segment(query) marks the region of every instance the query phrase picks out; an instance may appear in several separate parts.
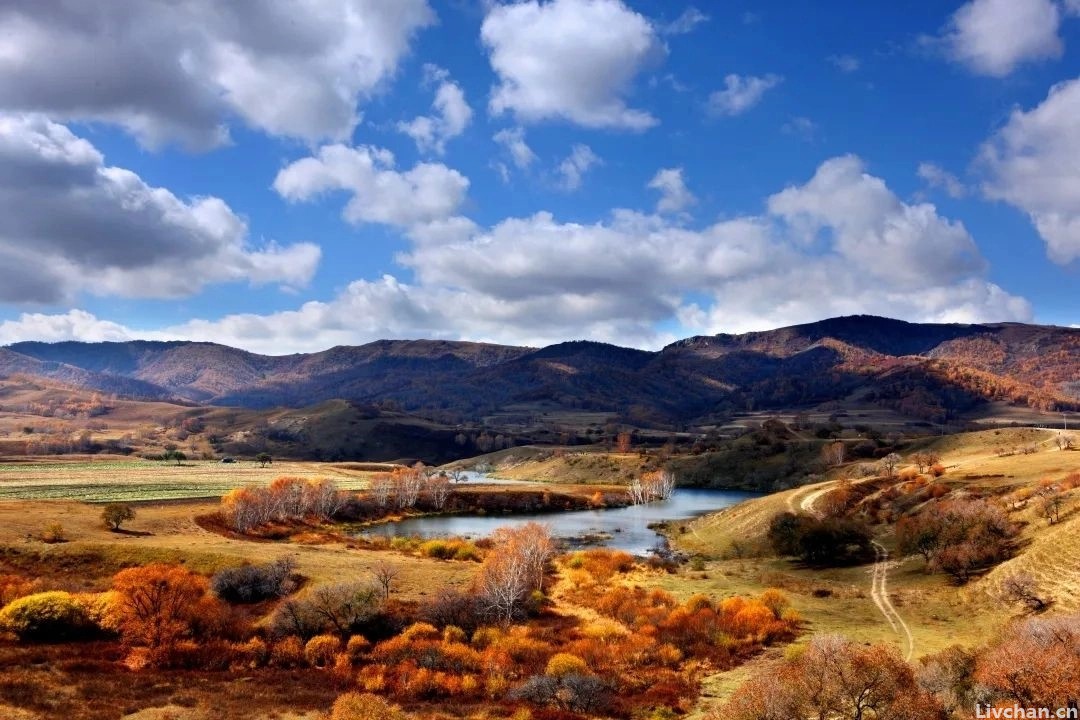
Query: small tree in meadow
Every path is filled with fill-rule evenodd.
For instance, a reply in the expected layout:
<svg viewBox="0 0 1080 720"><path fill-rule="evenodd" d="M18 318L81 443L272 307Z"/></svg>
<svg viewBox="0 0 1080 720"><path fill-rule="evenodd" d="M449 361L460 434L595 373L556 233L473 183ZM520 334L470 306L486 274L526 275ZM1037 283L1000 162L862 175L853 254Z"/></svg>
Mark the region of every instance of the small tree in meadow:
<svg viewBox="0 0 1080 720"><path fill-rule="evenodd" d="M120 530L123 523L135 519L135 511L130 505L118 503L110 503L104 507L102 514L102 518L108 529L116 532Z"/></svg>

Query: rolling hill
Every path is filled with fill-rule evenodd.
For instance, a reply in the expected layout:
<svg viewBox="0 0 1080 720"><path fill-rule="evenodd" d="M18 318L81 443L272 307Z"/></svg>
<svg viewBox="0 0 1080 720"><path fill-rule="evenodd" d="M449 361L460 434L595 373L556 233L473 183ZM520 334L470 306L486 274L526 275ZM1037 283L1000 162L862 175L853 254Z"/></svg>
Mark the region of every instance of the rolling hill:
<svg viewBox="0 0 1080 720"><path fill-rule="evenodd" d="M308 406L334 399L383 405L449 420L474 420L508 408L528 406L611 412L641 426L703 420L749 409L777 409L853 400L881 405L909 417L937 421L956 416L992 400L1040 409L1080 409L1080 329L1018 324L918 324L871 316L850 316L763 332L692 337L652 353L593 342L568 342L540 349L451 341L381 341L309 354L264 356L221 345L200 342L18 343L0 350L0 376L19 374L47 377L78 387L129 397L181 400L197 404L259 408Z"/></svg>

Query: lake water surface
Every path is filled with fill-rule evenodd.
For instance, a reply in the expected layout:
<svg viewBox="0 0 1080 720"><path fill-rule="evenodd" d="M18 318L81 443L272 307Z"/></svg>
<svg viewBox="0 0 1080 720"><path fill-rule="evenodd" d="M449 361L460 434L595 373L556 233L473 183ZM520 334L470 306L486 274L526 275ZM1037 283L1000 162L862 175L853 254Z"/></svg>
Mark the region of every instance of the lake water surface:
<svg viewBox="0 0 1080 720"><path fill-rule="evenodd" d="M554 537L569 539L596 534L610 535L610 539L596 544L642 555L653 549L662 538L660 534L648 528L649 524L662 521L687 519L718 510L758 496L751 492L678 488L669 500L622 508L528 514L474 515L461 514L414 518L367 527L363 533L368 535L437 537L458 536L476 538L487 536L500 527L520 525L532 521L548 524ZM499 481L500 485L516 481ZM474 476L469 483L477 482ZM485 478L483 482L494 482Z"/></svg>

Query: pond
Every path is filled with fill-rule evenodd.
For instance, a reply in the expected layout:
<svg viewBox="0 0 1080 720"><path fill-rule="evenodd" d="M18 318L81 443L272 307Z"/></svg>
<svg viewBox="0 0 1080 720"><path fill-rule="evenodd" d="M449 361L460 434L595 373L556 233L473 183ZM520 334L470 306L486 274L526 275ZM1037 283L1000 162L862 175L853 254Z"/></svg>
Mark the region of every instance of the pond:
<svg viewBox="0 0 1080 720"><path fill-rule="evenodd" d="M366 527L365 535L439 537L457 536L475 538L487 536L499 527L514 526L533 521L547 524L554 536L571 542L582 537L595 536L602 539L588 544L622 550L638 555L645 555L662 541L662 536L647 526L661 521L689 519L733 505L759 495L750 492L680 488L666 501L621 508L529 514L495 515L477 515L461 514L413 518ZM471 476L469 482L479 484L497 482L490 479ZM517 481L498 481L498 484L509 484Z"/></svg>

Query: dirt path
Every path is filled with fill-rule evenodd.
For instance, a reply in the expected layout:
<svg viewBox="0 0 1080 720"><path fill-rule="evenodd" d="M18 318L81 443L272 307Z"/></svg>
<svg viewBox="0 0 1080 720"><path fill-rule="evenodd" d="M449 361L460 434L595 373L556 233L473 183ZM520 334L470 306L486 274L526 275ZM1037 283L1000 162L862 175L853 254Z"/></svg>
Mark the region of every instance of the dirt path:
<svg viewBox="0 0 1080 720"><path fill-rule="evenodd" d="M829 482L819 489L805 496L799 503L799 510L816 516L818 514L813 507L818 498L832 490L836 482Z"/></svg>
<svg viewBox="0 0 1080 720"><path fill-rule="evenodd" d="M871 597L875 605L893 630L906 638L906 658L909 662L914 652L914 639L910 629L889 598L887 586L890 563L888 550L877 541L873 541L875 553L875 562L872 569ZM834 483L829 483L802 498L798 507L804 512L821 517L814 509L814 503L823 495L833 489ZM794 497L788 497L789 505L793 505Z"/></svg>
<svg viewBox="0 0 1080 720"><path fill-rule="evenodd" d="M887 588L889 563L889 551L877 541L873 541L876 558L872 571L872 581L871 596L875 604L895 632L902 633L906 638L907 650L905 659L910 661L914 652L914 640L910 628L898 612L889 597Z"/></svg>

